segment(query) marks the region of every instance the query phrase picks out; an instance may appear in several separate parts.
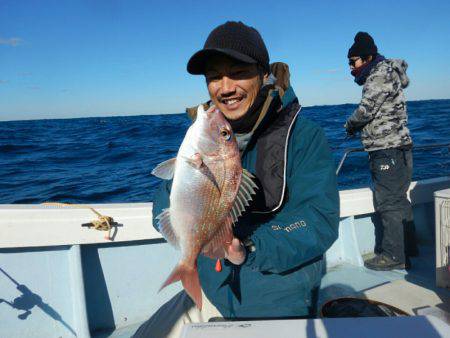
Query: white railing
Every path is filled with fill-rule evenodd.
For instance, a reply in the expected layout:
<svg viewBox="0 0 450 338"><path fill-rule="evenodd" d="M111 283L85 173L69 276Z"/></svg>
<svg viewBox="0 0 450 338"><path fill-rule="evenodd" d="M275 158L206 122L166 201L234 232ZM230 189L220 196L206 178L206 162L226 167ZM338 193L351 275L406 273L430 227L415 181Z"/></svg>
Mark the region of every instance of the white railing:
<svg viewBox="0 0 450 338"><path fill-rule="evenodd" d="M94 230L83 225L92 221L96 216L91 210L67 207L61 207L38 205L29 205L12 204L8 205L0 205L0 248L52 246L82 244L105 243L111 242L105 238L106 232ZM125 203L121 204L98 204L88 205L102 214L113 217L117 225L113 230L114 242L119 242L154 239L158 240L163 237L152 227L152 203ZM374 213L372 191L368 188L357 189L340 191L341 211L341 218ZM421 204L433 201L433 192L450 187L450 177L442 177L411 183L409 194L413 204Z"/></svg>

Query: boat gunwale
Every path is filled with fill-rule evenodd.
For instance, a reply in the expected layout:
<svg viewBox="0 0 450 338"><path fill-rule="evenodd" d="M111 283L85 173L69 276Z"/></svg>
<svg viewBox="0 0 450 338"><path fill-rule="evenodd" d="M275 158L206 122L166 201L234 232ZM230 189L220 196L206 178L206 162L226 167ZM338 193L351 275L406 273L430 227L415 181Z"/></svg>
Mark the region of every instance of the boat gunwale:
<svg viewBox="0 0 450 338"><path fill-rule="evenodd" d="M112 216L118 224L117 231L113 241L106 239L104 231L97 231L81 225L88 223L95 219L95 215L92 210L66 207L49 206L37 204L0 204L0 248L52 247L56 246L73 245L129 242L147 240L161 240L163 236L152 227L152 202L146 203L126 203L92 204L88 205L104 215ZM341 206L340 215L341 219L374 213L373 194L371 188L360 188L340 191L340 198ZM412 182L408 192L408 197L414 205L434 202L434 192L450 187L450 176L441 177Z"/></svg>

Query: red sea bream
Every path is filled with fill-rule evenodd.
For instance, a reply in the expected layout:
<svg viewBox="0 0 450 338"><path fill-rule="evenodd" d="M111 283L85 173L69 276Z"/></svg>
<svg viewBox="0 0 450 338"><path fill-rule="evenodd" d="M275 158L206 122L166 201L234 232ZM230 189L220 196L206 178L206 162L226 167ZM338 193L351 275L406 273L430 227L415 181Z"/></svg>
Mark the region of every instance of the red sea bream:
<svg viewBox="0 0 450 338"><path fill-rule="evenodd" d="M151 173L163 179L173 179L170 197L170 207L157 216L159 229L168 242L181 250L181 259L161 288L180 280L186 291L200 309L202 305L201 289L197 268L197 256L202 253L212 258L222 258L226 256L225 248L229 245L233 237L232 226L247 205L256 187L252 180L252 175L242 169L240 156L236 139L229 124L222 113L213 107L206 111L199 105L196 120L187 131L176 158L161 163Z"/></svg>

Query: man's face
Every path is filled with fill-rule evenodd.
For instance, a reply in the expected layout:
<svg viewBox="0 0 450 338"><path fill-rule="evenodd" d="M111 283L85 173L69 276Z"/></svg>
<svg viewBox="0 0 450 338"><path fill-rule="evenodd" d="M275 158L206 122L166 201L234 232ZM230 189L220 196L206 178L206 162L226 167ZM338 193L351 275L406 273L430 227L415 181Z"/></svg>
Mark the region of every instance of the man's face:
<svg viewBox="0 0 450 338"><path fill-rule="evenodd" d="M362 57L357 56L349 58L349 65L351 70L358 68L372 60L372 56L369 56L365 61Z"/></svg>
<svg viewBox="0 0 450 338"><path fill-rule="evenodd" d="M254 102L262 85L263 78L256 64L251 64L243 63L225 56L218 55L211 58L206 66L205 75L209 94L212 101L216 106L228 119L234 120L244 116Z"/></svg>

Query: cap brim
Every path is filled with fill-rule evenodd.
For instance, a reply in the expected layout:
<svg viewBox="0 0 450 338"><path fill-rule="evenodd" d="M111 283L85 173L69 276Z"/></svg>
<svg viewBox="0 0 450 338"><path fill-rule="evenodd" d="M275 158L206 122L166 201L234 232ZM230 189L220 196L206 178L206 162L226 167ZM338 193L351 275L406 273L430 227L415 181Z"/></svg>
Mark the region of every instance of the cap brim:
<svg viewBox="0 0 450 338"><path fill-rule="evenodd" d="M192 56L188 62L187 66L187 70L190 74L197 75L205 74L205 67L208 59L214 55L225 55L242 62L247 63L254 64L258 62L249 56L230 49L211 48L209 49L203 49L197 52Z"/></svg>

